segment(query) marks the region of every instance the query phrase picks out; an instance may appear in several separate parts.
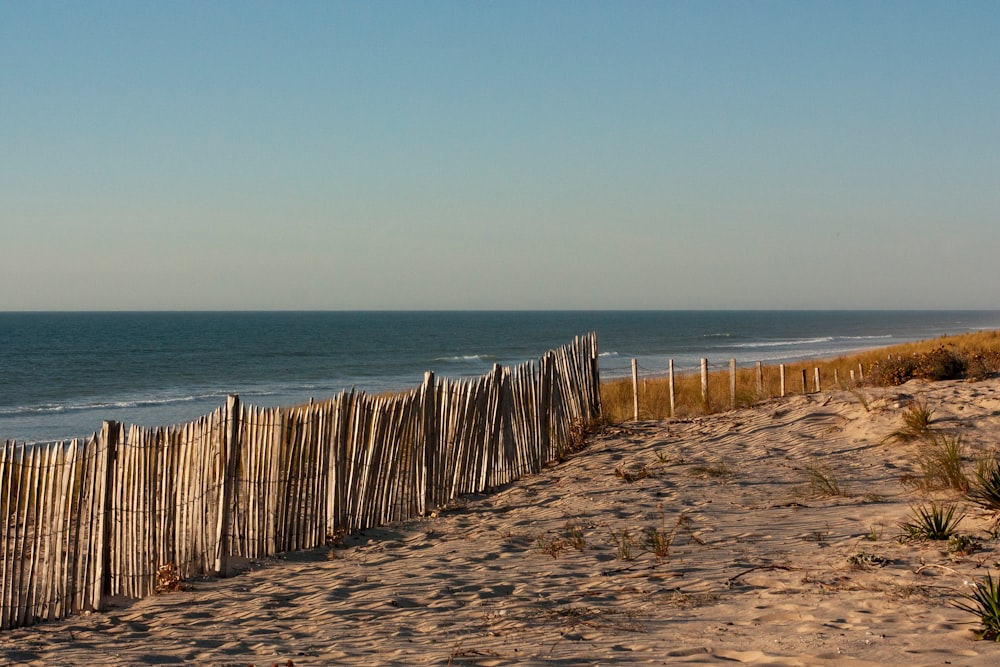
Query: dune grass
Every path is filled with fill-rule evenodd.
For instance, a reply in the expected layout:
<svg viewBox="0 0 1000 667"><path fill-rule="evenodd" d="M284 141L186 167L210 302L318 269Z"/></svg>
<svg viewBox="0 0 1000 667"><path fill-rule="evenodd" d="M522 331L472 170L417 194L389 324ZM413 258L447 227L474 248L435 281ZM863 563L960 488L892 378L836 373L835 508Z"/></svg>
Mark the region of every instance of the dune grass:
<svg viewBox="0 0 1000 667"><path fill-rule="evenodd" d="M857 389L863 386L888 386L901 383L915 377L933 380L949 377L964 377L974 381L984 379L1000 371L1000 331L983 331L879 348L833 358L786 363L785 395L813 392L815 368L819 370L823 389ZM684 418L729 410L731 406L729 369L710 371L708 401L702 399L700 373L675 375L675 417ZM736 381L736 408L743 408L780 396L780 367L776 365L763 366L762 381L759 391L755 367L738 367ZM633 419L633 398L631 377L604 381L601 388L602 411L607 422L621 422ZM639 419L663 419L671 416L668 378L664 376L639 378ZM806 387L802 381L802 370L806 370ZM854 370L854 384L850 382Z"/></svg>

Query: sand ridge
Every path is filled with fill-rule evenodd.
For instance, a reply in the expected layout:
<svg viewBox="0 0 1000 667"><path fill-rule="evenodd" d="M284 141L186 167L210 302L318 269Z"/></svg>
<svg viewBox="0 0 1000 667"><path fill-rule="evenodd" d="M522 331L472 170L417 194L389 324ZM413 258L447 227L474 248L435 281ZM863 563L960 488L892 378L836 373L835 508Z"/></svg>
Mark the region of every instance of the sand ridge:
<svg viewBox="0 0 1000 667"><path fill-rule="evenodd" d="M214 665L439 664L470 665L560 664L991 665L1000 661L1000 645L974 640L975 618L950 603L1000 560L1000 540L989 538L990 517L970 503L960 531L981 541L981 547L968 555L951 554L944 542L902 543L896 539L914 504L930 499L961 500L953 491L922 491L899 479L918 474L917 443L882 442L899 425L908 401L920 396L933 411L933 429L963 438L969 461L1000 442L1000 379L984 382L912 382L899 388L866 390L867 409L857 395L841 391L794 397L748 409L688 420L632 423L607 428L568 460L495 493L462 499L434 517L348 536L342 545L250 564L233 578L190 582L194 590L147 598L109 611L0 634L0 663L39 665ZM839 487L839 496L818 492L816 472ZM649 533L662 536L660 556L650 552Z"/></svg>

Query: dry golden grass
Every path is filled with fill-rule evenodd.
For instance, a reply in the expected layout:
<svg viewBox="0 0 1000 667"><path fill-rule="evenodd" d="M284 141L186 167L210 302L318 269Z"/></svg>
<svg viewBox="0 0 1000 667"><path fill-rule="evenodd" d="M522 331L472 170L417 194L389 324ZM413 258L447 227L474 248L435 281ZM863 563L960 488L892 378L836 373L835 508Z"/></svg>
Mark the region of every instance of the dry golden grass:
<svg viewBox="0 0 1000 667"><path fill-rule="evenodd" d="M806 371L805 392L814 392L814 369L819 369L822 389L850 387L852 369L859 384L863 369L866 378L875 364L889 358L925 354L943 347L967 359L986 360L987 370L994 373L1000 370L1000 331L985 331L938 338L876 349L833 358L786 363L785 386L786 395L804 393L802 370ZM709 394L707 403L702 399L700 373L675 375L675 417L682 418L729 410L731 406L729 369L709 372ZM756 368L737 368L736 407L741 408L780 396L780 367L776 365L763 366L763 382L758 392ZM633 419L633 396L631 378L623 378L603 382L601 390L602 408L606 420L611 423ZM670 417L669 383L667 377L639 378L639 419L662 419Z"/></svg>

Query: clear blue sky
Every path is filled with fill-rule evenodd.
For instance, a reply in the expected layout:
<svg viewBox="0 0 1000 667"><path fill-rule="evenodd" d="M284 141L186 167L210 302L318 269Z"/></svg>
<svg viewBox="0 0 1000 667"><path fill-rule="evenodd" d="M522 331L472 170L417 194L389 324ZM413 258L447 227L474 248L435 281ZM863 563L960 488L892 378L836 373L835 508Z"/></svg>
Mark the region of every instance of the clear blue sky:
<svg viewBox="0 0 1000 667"><path fill-rule="evenodd" d="M1000 2L465 1L461 2L126 2L0 2L0 309L879 308L1000 308Z"/></svg>

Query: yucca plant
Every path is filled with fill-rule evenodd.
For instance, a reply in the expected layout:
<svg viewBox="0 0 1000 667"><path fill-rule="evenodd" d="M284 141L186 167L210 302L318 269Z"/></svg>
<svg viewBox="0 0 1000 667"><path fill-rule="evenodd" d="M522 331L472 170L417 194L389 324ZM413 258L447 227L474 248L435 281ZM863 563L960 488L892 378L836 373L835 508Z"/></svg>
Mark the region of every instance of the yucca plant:
<svg viewBox="0 0 1000 667"><path fill-rule="evenodd" d="M930 504L912 508L913 520L900 524L904 531L902 538L909 541L946 540L955 533L958 525L965 516L965 512L955 513L959 510L956 505L941 505L931 502Z"/></svg>
<svg viewBox="0 0 1000 667"><path fill-rule="evenodd" d="M975 473L976 481L974 487L968 494L975 502L990 511L1000 512L1000 457L994 452L980 462Z"/></svg>
<svg viewBox="0 0 1000 667"><path fill-rule="evenodd" d="M988 639L994 641L1000 641L1000 580L993 580L991 574L987 571L986 578L975 584L974 593L961 593L963 600L952 603L958 608L978 616L980 620L981 628L977 634L980 639Z"/></svg>

